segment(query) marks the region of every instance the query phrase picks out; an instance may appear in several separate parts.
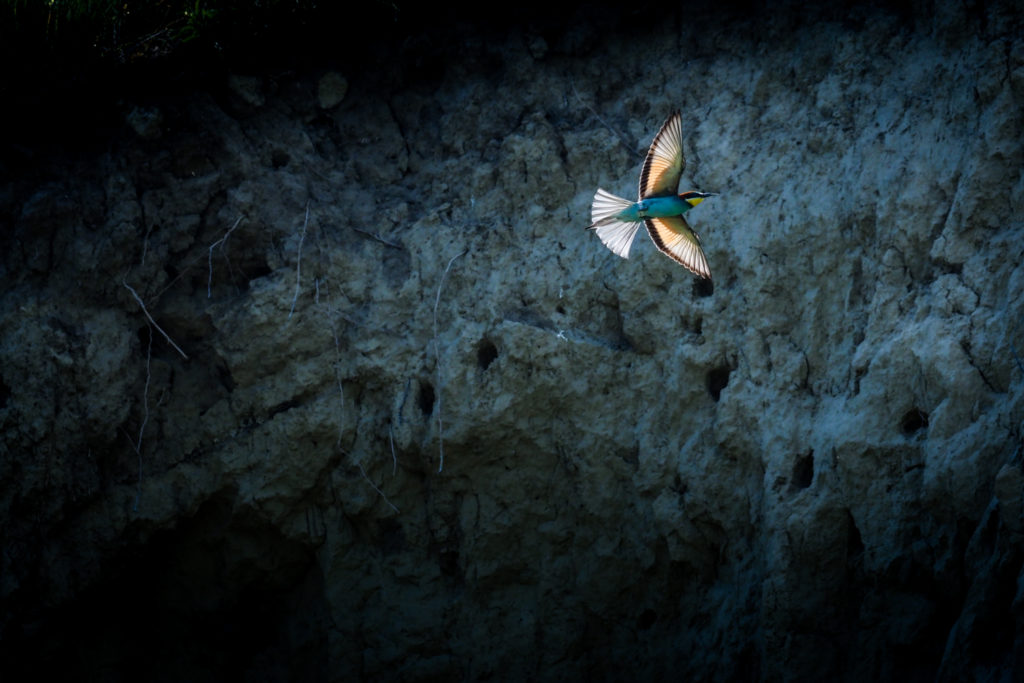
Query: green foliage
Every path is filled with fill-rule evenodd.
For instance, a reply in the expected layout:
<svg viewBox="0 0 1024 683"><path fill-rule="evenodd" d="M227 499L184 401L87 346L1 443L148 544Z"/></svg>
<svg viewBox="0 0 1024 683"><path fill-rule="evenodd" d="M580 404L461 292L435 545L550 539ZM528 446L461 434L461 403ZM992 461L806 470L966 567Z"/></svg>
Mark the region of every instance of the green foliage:
<svg viewBox="0 0 1024 683"><path fill-rule="evenodd" d="M192 8L185 10L185 24L177 33L177 38L183 42L189 42L199 37L206 26L208 26L214 19L217 13L215 9L204 7L201 0L195 0Z"/></svg>

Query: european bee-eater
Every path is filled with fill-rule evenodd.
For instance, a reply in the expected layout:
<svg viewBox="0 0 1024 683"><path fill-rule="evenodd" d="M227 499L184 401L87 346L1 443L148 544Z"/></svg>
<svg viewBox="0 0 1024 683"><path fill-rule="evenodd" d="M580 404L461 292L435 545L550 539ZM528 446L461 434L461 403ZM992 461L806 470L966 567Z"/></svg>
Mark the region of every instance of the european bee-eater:
<svg viewBox="0 0 1024 683"><path fill-rule="evenodd" d="M685 165L682 147L681 114L677 111L669 117L653 140L643 165L640 177L638 202L632 202L598 188L592 204L592 223L588 228L594 230L605 245L620 257L628 258L629 249L640 226L644 223L652 240L659 250L700 277L711 279L710 271L698 236L690 227L682 215L715 193L688 191L677 194L680 177Z"/></svg>

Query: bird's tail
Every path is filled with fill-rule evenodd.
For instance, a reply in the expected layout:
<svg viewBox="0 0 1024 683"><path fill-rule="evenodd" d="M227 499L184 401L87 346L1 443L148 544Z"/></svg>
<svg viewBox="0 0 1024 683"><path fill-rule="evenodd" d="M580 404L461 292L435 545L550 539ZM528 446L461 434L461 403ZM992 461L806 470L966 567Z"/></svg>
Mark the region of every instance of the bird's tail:
<svg viewBox="0 0 1024 683"><path fill-rule="evenodd" d="M592 208L592 222L588 229L593 229L604 244L616 254L624 258L628 258L628 254L636 233L643 223L639 221L624 221L617 217L624 210L632 206L633 202L616 196L599 188L594 197Z"/></svg>

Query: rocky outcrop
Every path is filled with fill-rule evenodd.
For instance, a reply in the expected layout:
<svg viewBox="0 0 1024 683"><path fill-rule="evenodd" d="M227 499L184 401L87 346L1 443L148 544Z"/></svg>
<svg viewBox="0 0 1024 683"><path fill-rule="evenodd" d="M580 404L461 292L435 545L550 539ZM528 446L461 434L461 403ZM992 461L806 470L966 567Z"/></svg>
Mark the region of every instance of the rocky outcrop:
<svg viewBox="0 0 1024 683"><path fill-rule="evenodd" d="M1024 321L1024 44L1020 14L1009 3L972 11L944 4L913 15L866 8L838 16L790 11L676 16L638 42L643 14L589 19L402 42L391 62L233 75L218 88L123 100L121 128L89 153L39 156L4 189L0 476L4 552L0 561L2 670L121 680L321 680L737 680L1007 680L1022 676ZM715 281L706 285L639 240L629 261L617 258L585 229L595 188L631 195L649 138L673 108L683 111L688 186L722 193L689 214L704 243Z"/></svg>

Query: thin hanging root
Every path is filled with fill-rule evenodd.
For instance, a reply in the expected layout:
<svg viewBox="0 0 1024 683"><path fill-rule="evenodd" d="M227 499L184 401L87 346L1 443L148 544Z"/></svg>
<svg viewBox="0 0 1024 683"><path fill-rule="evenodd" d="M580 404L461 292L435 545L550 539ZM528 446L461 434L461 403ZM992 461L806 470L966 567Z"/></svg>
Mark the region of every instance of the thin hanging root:
<svg viewBox="0 0 1024 683"><path fill-rule="evenodd" d="M207 293L208 299L211 298L212 278L212 255L214 248L220 245L226 245L226 241L230 235L238 226L245 216L239 216L238 218L229 230L218 240L212 243L208 249L208 282Z"/></svg>
<svg viewBox="0 0 1024 683"><path fill-rule="evenodd" d="M173 348L186 360L188 360L188 356L169 336L156 322L150 314L141 298L134 289L123 279L122 283L129 291L138 303L149 321L164 337Z"/></svg>
<svg viewBox="0 0 1024 683"><path fill-rule="evenodd" d="M386 504L390 506L396 513L400 513L400 511L387 497L380 488L377 487L369 477L360 463L356 462L357 466L365 480L369 483L372 488L379 494Z"/></svg>
<svg viewBox="0 0 1024 683"><path fill-rule="evenodd" d="M463 251L450 259L443 273L439 283L433 314L433 325L436 367L438 380L437 399L437 409L439 444L439 474L443 469L444 460L443 441L442 406L443 383L442 378L442 367L438 336L437 313L444 280L454 261L468 252Z"/></svg>
<svg viewBox="0 0 1024 683"><path fill-rule="evenodd" d="M147 425L149 417L148 394L151 378L151 358L153 335L151 326L149 330L147 350L146 377L143 394L143 401L144 415L140 427L137 441L133 444L138 460L138 474L135 499L133 506L133 511L137 512L141 495L141 490L143 474L142 446L144 431Z"/></svg>
<svg viewBox="0 0 1024 683"><path fill-rule="evenodd" d="M301 268L302 248L305 237L309 219L309 205L308 201L305 210L305 217L300 237L298 248L295 291L288 318L290 320L294 312L300 290L301 274Z"/></svg>
<svg viewBox="0 0 1024 683"><path fill-rule="evenodd" d="M397 458L394 445L392 428L389 424L389 439L392 457L393 459L393 476L395 476L397 472Z"/></svg>

